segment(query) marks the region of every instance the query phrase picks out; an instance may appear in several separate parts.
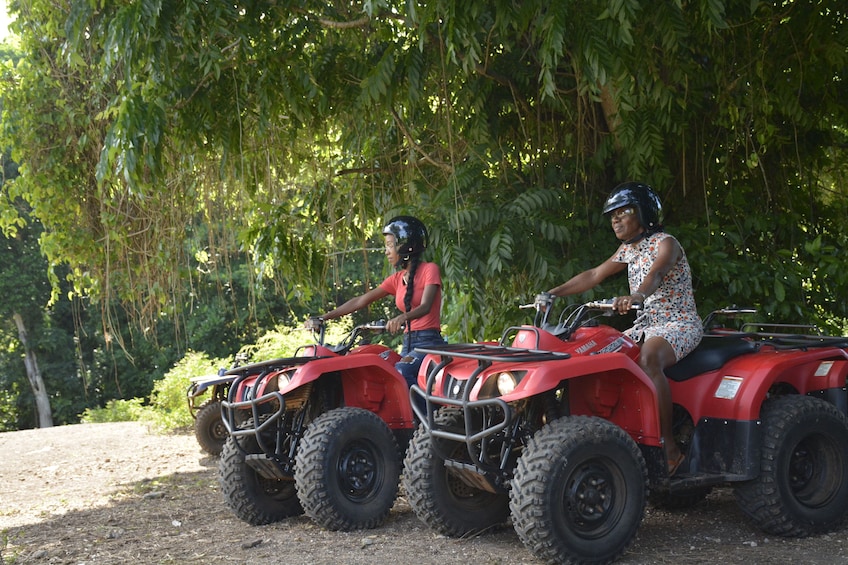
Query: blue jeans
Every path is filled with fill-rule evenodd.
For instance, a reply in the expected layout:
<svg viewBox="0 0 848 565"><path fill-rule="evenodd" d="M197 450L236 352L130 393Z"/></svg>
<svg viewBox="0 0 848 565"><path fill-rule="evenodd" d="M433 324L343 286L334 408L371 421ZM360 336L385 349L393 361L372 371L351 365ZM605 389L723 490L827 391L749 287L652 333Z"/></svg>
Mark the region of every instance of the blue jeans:
<svg viewBox="0 0 848 565"><path fill-rule="evenodd" d="M410 387L417 382L417 375L425 354L414 352L415 347L431 347L444 345L447 343L438 330L418 330L420 331L405 332L403 336L403 344L401 352L402 360L395 364L396 369L400 372Z"/></svg>

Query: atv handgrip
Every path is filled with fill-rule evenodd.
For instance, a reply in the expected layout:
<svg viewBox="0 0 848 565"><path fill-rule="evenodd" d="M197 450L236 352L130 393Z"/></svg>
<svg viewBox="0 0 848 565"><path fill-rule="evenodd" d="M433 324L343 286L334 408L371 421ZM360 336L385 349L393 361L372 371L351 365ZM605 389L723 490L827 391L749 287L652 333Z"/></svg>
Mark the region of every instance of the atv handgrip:
<svg viewBox="0 0 848 565"><path fill-rule="evenodd" d="M547 292L541 292L535 296L534 303L519 305L519 309L526 309L535 308L540 310L544 308L544 309L548 309L552 306L553 302L556 297L552 294Z"/></svg>
<svg viewBox="0 0 848 565"><path fill-rule="evenodd" d="M616 310L613 305L613 299L606 299L604 300L587 302L583 306L589 309L612 311ZM631 310L641 310L641 303L633 303L630 307Z"/></svg>
<svg viewBox="0 0 848 565"><path fill-rule="evenodd" d="M317 331L321 329L324 325L325 320L319 316L311 316L306 319L305 325L305 329L313 331Z"/></svg>

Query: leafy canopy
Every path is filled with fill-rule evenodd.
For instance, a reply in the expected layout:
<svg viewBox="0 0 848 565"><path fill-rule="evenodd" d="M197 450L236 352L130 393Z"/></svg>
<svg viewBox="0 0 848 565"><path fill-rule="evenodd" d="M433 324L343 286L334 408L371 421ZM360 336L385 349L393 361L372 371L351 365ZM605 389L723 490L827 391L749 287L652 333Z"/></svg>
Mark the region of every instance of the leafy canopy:
<svg viewBox="0 0 848 565"><path fill-rule="evenodd" d="M837 326L848 314L843 300L848 274L838 268L846 206L844 183L846 27L844 6L835 0L731 3L720 1L557 0L513 2L339 2L147 0L139 1L33 0L11 4L25 59L5 72L3 139L13 146L22 173L9 192L28 201L45 228L41 246L53 264L67 263L77 291L125 301L139 319L152 319L177 304L192 277L191 261L201 243L188 237L200 224L209 228L205 251L240 245L251 256L258 275L274 277L289 298L307 301L336 278L340 259L374 263L369 239L383 219L399 211L415 213L432 228L431 257L442 265L446 289L445 323L454 337L489 337L517 315L516 303L607 257L616 246L598 208L611 187L628 178L652 183L662 194L667 225L683 242L697 276L696 296L703 311L731 302L756 305L785 321L810 320ZM611 281L599 293L621 292L624 281Z"/></svg>

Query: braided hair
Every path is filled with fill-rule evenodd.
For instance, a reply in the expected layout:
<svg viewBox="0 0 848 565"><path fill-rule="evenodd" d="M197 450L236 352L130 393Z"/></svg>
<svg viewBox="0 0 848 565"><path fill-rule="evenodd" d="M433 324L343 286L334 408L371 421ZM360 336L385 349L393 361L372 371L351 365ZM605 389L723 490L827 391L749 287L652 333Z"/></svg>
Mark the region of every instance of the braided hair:
<svg viewBox="0 0 848 565"><path fill-rule="evenodd" d="M412 216L396 216L390 220L382 230L383 235L394 235L396 243L396 248L400 258L395 268L408 268L407 287L404 299L405 312L408 313L413 309L412 304L414 289L414 280L417 269L421 261L421 256L428 244L428 233L426 227L419 219ZM408 323L405 329L409 332L412 325Z"/></svg>
<svg viewBox="0 0 848 565"><path fill-rule="evenodd" d="M417 254L410 257L407 286L404 298L404 305L406 314L412 310L412 302L414 290L414 280L417 269L420 263L420 258ZM410 331L411 324L407 324L407 331Z"/></svg>

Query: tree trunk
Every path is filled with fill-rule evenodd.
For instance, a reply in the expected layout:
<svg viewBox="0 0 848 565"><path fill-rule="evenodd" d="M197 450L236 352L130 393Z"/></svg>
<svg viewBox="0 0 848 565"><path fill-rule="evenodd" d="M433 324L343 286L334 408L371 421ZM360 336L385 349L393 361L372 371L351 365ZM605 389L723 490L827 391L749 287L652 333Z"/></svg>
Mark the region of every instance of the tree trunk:
<svg viewBox="0 0 848 565"><path fill-rule="evenodd" d="M17 327L19 335L19 339L25 351L25 365L28 379L32 389L36 403L36 409L40 428L53 427L52 413L49 400L40 371L39 370L35 353L31 348L29 344L26 330L23 319L19 313L15 312L13 317Z"/></svg>
<svg viewBox="0 0 848 565"><path fill-rule="evenodd" d="M614 142L614 146L617 150L621 149L621 144L617 135L617 129L620 124L619 112L612 85L608 83L600 87L600 103L610 134L612 134Z"/></svg>

